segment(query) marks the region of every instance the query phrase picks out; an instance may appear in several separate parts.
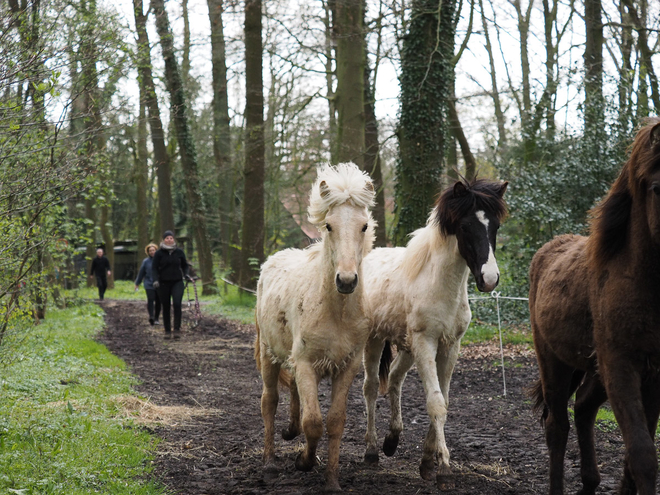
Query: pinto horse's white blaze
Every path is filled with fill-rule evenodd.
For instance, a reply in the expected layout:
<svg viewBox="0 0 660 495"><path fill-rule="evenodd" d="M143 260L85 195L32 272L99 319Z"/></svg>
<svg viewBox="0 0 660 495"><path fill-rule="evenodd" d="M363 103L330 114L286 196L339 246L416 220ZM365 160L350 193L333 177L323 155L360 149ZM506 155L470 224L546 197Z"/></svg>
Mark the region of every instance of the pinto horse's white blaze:
<svg viewBox="0 0 660 495"><path fill-rule="evenodd" d="M481 271L485 283L487 287L487 290L496 286L499 280L500 272L494 255L493 248L489 240L489 254L486 263L482 266ZM485 226L486 233L488 233L489 220L486 216L484 211L481 210L476 212L477 219Z"/></svg>

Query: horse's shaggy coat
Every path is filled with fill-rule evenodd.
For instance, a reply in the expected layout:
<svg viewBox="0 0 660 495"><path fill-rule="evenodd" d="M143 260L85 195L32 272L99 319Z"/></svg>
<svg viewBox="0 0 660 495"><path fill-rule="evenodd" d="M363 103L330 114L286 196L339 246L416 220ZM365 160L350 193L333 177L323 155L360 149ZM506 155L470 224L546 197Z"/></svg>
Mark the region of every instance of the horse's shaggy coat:
<svg viewBox="0 0 660 495"><path fill-rule="evenodd" d="M332 402L326 419L329 442L326 475L326 490L339 490L338 477L339 446L345 422L347 393L360 365L363 348L368 336L368 323L362 307L362 259L371 250L374 239L374 223L369 212L375 194L371 179L352 164L341 164L336 167L326 167L320 170L310 196L309 217L322 234L322 240L304 250L288 249L271 256L263 266L258 284L256 313L257 333L255 357L264 381L261 405L265 428L264 462L267 468L274 468L274 417L278 399L277 382L283 368L291 372L291 419L288 428L283 431L283 438L292 439L303 431L306 438L306 447L296 461L296 468L309 471L316 463L316 448L323 431L323 423L317 394L319 381L326 376L332 378ZM302 404L302 426L300 413Z"/></svg>
<svg viewBox="0 0 660 495"><path fill-rule="evenodd" d="M379 385L378 373L382 350L389 351L386 341L397 346L398 354L389 374L389 389L392 415L389 434L382 449L388 455L394 454L402 427L400 400L401 386L408 370L415 362L427 395L427 407L431 423L424 447L420 470L422 477L429 479L433 474L435 457L439 463L438 484L444 484L443 476L449 473L449 455L444 438L444 425L447 413L449 384L460 346L460 341L471 319L467 290L469 272L473 273L481 290L492 291L500 278L494 259L495 237L500 222L506 214L506 206L502 198L508 184L478 180L471 183L458 182L440 196L426 226L414 232L407 248L383 248L374 250L365 260L365 308L371 323L371 335L365 350L365 372L364 393L367 405L366 463L378 462L377 436L375 425L375 406Z"/></svg>
<svg viewBox="0 0 660 495"><path fill-rule="evenodd" d="M660 235L660 119L652 119L636 136L630 156L606 197L592 212L591 232L589 237L566 235L556 238L541 248L535 256L530 267L530 305L531 321L541 380L534 388L536 406L543 409L542 420L550 455L550 491L554 494L563 493L564 456L569 427L567 408L569 397L575 392L575 421L581 457L582 494L593 494L600 481L594 446L594 423L599 406L608 398L623 435L626 450L624 476L620 493L652 494L656 492L657 458L654 439L660 408Z"/></svg>

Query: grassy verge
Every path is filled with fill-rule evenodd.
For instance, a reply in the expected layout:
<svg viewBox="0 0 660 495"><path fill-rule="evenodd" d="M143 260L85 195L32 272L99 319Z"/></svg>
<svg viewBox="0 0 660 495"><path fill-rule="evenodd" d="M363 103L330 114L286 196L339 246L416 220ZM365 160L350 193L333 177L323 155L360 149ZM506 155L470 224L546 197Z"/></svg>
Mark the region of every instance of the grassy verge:
<svg viewBox="0 0 660 495"><path fill-rule="evenodd" d="M116 397L133 394L132 387L137 381L126 370L126 364L92 339L103 326L102 312L96 305L86 304L64 310L49 310L46 320L24 333L7 336L1 348L0 381L2 392L0 400L0 493L41 494L128 494L145 495L166 493L164 488L147 479L156 445L155 439L143 430L132 427L131 421L122 419Z"/></svg>
<svg viewBox="0 0 660 495"><path fill-rule="evenodd" d="M477 343L488 342L494 340L498 340L498 330L497 326L473 321L468 328L461 341L462 345ZM503 344L521 344L533 346L532 334L529 330L523 327L502 327L502 340Z"/></svg>

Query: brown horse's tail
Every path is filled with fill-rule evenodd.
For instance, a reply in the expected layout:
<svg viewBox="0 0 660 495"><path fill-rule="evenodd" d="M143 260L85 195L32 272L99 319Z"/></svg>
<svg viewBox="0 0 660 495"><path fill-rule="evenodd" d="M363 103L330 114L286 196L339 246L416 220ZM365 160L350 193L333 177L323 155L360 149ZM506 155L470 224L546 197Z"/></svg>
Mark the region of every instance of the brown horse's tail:
<svg viewBox="0 0 660 495"><path fill-rule="evenodd" d="M388 387L388 380L391 362L393 361L393 357L392 348L390 342L386 341L382 352L379 367L379 392L384 395L387 391Z"/></svg>
<svg viewBox="0 0 660 495"><path fill-rule="evenodd" d="M255 311L255 317L256 335L254 347L254 357L258 371L261 373L262 369L261 361L262 357L261 355L260 340L260 329L258 321L256 317L256 309ZM291 388L292 377L291 373L284 369L281 369L279 374L278 381L281 386L287 388ZM267 355L263 357L267 359Z"/></svg>
<svg viewBox="0 0 660 495"><path fill-rule="evenodd" d="M533 400L533 404L532 409L535 414L540 414L540 421L542 426L546 425L545 424L545 420L548 415L548 409L544 399L542 385L540 378L532 385L528 391L529 397Z"/></svg>

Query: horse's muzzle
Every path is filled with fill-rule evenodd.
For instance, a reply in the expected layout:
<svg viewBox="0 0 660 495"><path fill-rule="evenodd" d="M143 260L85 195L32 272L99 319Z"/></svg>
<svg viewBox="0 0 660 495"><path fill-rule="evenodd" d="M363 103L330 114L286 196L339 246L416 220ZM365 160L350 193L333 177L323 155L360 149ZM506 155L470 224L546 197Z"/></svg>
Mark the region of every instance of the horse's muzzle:
<svg viewBox="0 0 660 495"><path fill-rule="evenodd" d="M485 281L483 276L475 277L478 290L481 292L491 292L496 288L499 283L499 273L495 282L490 284Z"/></svg>
<svg viewBox="0 0 660 495"><path fill-rule="evenodd" d="M353 293L358 284L358 275L356 274L351 282L347 282L341 278L338 273L335 281L338 292L342 294L349 294Z"/></svg>

